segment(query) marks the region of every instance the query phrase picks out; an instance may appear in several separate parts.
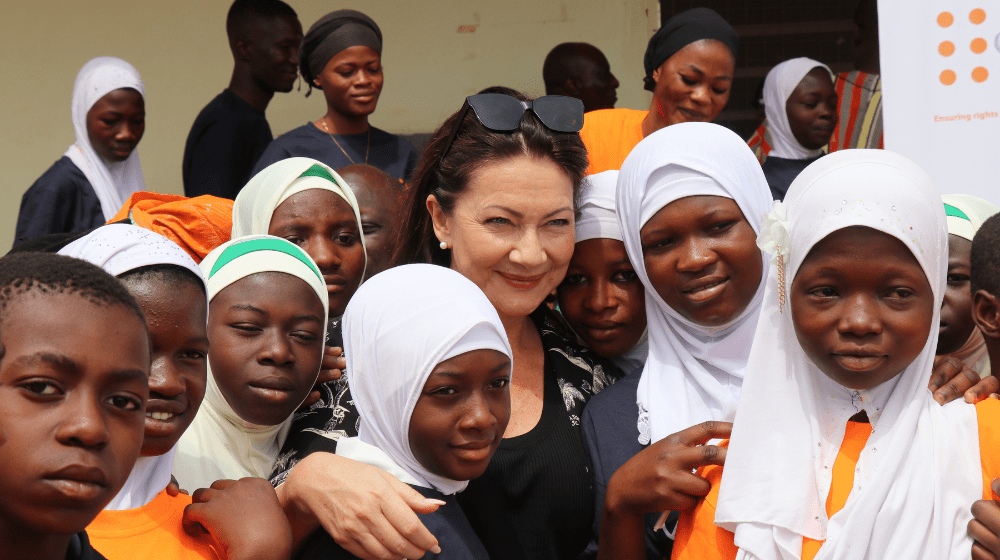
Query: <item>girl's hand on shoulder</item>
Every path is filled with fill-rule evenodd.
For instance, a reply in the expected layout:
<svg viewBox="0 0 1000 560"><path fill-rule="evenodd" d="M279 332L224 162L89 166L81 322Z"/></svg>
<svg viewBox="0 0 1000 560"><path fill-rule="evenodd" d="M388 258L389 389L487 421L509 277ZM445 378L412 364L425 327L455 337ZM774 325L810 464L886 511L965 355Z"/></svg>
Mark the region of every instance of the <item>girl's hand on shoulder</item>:
<svg viewBox="0 0 1000 560"><path fill-rule="evenodd" d="M224 552L229 560L290 559L292 551L292 529L271 486L265 479L248 477L237 480L218 480L209 488L197 489L192 496L192 503L185 508L182 520L183 529L192 536L209 534Z"/></svg>
<svg viewBox="0 0 1000 560"><path fill-rule="evenodd" d="M342 357L342 348L336 347L324 346L324 354L322 359L320 372L313 389L309 394L298 410L303 410L307 409L321 398L321 394L320 385L340 378L343 370L346 368L346 359Z"/></svg>
<svg viewBox="0 0 1000 560"><path fill-rule="evenodd" d="M658 511L671 510L675 511L691 509L711 490L711 485L706 479L693 473L699 468L708 465L723 465L726 457L726 448L705 443L711 440L729 438L732 428L732 423L708 421L671 435L651 445L633 457L615 472L608 484L604 510L624 515L641 515Z"/></svg>
<svg viewBox="0 0 1000 560"><path fill-rule="evenodd" d="M993 394L1000 392L1000 380L993 376L989 376L981 379L978 373L972 370L959 360L951 356L936 356L934 362L932 374L929 384L929 388L932 392L935 400L942 405L964 396L966 403L974 404L989 397Z"/></svg>
<svg viewBox="0 0 1000 560"><path fill-rule="evenodd" d="M1000 503L996 500L978 500L972 506L973 519L968 523L968 535L973 538L972 556L973 560L995 560L1000 557ZM994 496L1000 495L1000 479L994 479L991 485Z"/></svg>
<svg viewBox="0 0 1000 560"><path fill-rule="evenodd" d="M384 560L404 558L422 558L427 551L439 553L438 541L422 524L416 514L436 511L443 502L428 499L394 477L380 469L329 453L315 452L300 461L290 472L286 480L276 491L292 525L296 550L319 525L341 546L354 555L365 560Z"/></svg>

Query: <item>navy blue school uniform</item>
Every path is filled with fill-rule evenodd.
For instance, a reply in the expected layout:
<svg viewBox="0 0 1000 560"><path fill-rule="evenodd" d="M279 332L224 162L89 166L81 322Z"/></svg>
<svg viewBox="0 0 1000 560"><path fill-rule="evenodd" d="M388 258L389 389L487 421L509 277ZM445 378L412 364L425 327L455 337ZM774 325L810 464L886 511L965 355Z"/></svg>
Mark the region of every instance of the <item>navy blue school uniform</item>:
<svg viewBox="0 0 1000 560"><path fill-rule="evenodd" d="M233 200L251 177L254 166L272 140L273 136L264 112L251 105L226 88L201 111L195 120L186 141L182 167L182 174L185 196L211 195Z"/></svg>
<svg viewBox="0 0 1000 560"><path fill-rule="evenodd" d="M81 232L103 225L105 221L99 198L96 192L80 168L64 155L52 165L22 196L15 232L14 246L23 241L55 233Z"/></svg>
<svg viewBox="0 0 1000 560"><path fill-rule="evenodd" d="M421 522L437 538L441 551L438 555L428 551L423 557L426 560L491 560L486 550L474 532L461 508L457 504L454 495L446 496L435 490L411 485L414 489L427 498L440 500L447 502L436 511L428 514L417 514ZM305 542L295 560L348 560L358 558L337 544L324 530L320 529Z"/></svg>
<svg viewBox="0 0 1000 560"><path fill-rule="evenodd" d="M584 409L582 419L583 438L594 467L595 489L593 533L594 540L580 558L596 558L597 547L596 542L600 532L600 520L606 489L612 475L631 458L648 446L639 443L637 422L638 412L636 399L642 368L638 368L593 397ZM652 513L645 516L646 557L650 560L658 560L671 557L673 539L662 531L652 531L660 513ZM675 532L678 515L672 511L665 525L671 535Z"/></svg>
<svg viewBox="0 0 1000 560"><path fill-rule="evenodd" d="M791 184L794 180L807 166L821 157L805 159L788 159L768 156L762 165L762 169L773 197L776 200L782 200Z"/></svg>
<svg viewBox="0 0 1000 560"><path fill-rule="evenodd" d="M93 548L85 531L72 535L66 557L66 560L106 560L105 557Z"/></svg>
<svg viewBox="0 0 1000 560"><path fill-rule="evenodd" d="M408 180L414 169L419 155L414 146L404 139L372 126L370 128L370 146L368 132L350 135L333 135L336 139L310 122L286 133L273 140L259 160L253 170L253 175L275 162L292 157L308 157L319 161L337 170L352 164L366 163L366 153L368 164L378 168L398 179Z"/></svg>

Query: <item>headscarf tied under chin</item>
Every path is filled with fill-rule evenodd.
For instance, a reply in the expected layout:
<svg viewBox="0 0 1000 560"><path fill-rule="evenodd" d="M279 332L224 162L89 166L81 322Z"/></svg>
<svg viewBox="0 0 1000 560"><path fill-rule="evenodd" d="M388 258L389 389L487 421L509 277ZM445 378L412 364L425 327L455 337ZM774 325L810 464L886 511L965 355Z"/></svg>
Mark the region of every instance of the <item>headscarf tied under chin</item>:
<svg viewBox="0 0 1000 560"><path fill-rule="evenodd" d="M362 419L358 437L338 440L337 454L379 467L406 483L434 489L448 496L463 490L469 481L450 479L430 471L415 459L409 441L410 420L428 378L435 367L443 361L474 350L490 349L512 357L512 350L496 310L478 286L456 271L435 265L413 264L390 269L373 277L361 287L349 303L344 316L344 348L351 377L351 392Z"/></svg>
<svg viewBox="0 0 1000 560"><path fill-rule="evenodd" d="M734 533L740 559L787 560L800 558L803 537L824 541L815 560L859 560L873 558L939 559L968 557L972 542L965 529L972 516L968 505L983 495L976 408L959 401L942 408L927 389L937 345L941 303L946 284L947 240L944 208L931 178L904 156L882 150L842 150L824 157L809 165L793 182L782 204L777 205L757 243L782 245L769 277L722 478L715 523ZM789 292L799 269L814 246L835 231L860 225L898 238L918 262L933 293L933 311L922 352L899 375L877 387L857 392L837 384L808 359L798 340L789 307L780 313L778 259L783 259L785 290ZM849 498L841 510L828 519L826 507L834 463L843 441L847 423L860 407L867 412L873 428L858 461Z"/></svg>
<svg viewBox="0 0 1000 560"><path fill-rule="evenodd" d="M97 194L105 220L110 220L133 192L146 190L137 148L123 162L107 163L98 155L91 145L87 125L87 116L92 107L104 96L113 91L124 88L134 89L144 97L144 85L136 69L126 61L113 57L97 57L84 64L75 80L72 98L72 119L75 135L75 141L64 154L81 170Z"/></svg>
<svg viewBox="0 0 1000 560"><path fill-rule="evenodd" d="M256 425L241 418L228 402L215 380L210 361L209 365L206 392L202 407L188 429L179 440L173 467L181 487L192 488L208 487L216 480L249 477L267 477L286 437L294 414L275 426ZM283 239L267 235L254 235L231 240L211 252L199 265L206 279L209 301L215 298L222 290L251 275L268 272L277 272L293 276L305 282L321 302L324 316L328 310L328 296L325 283L315 262L299 247ZM326 336L326 321L322 338ZM318 366L314 376L320 375ZM313 385L315 376L308 386Z"/></svg>
<svg viewBox="0 0 1000 560"><path fill-rule="evenodd" d="M167 264L183 268L191 272L202 281L202 288L205 289L204 279L198 266L188 254L172 241L156 233L140 227L124 224L112 224L100 227L60 249L59 254L81 259L100 267L113 276L118 276L146 266ZM108 510L125 510L143 507L152 501L170 482L172 465L176 447L159 456L142 456L136 461L124 486L104 509ZM198 406L198 402L190 406Z"/></svg>
<svg viewBox="0 0 1000 560"><path fill-rule="evenodd" d="M382 34L377 24L368 16L356 10L342 9L327 14L312 25L304 37L300 57L300 72L303 79L308 85L307 97L311 92L315 78L322 72L329 60L344 49L354 46L368 46L381 55L382 49Z"/></svg>
<svg viewBox="0 0 1000 560"><path fill-rule="evenodd" d="M812 59L801 57L782 62L770 70L765 79L763 92L766 118L770 127L772 148L768 155L788 159L808 159L822 155L822 149L810 150L801 145L791 131L787 113L787 101L798 85L811 70L821 67L829 73L832 81L835 78L827 65Z"/></svg>
<svg viewBox="0 0 1000 560"><path fill-rule="evenodd" d="M772 198L760 165L747 144L736 134L721 126L709 123L680 123L660 130L647 137L632 150L621 167L616 203L627 253L645 289L649 339L649 353L637 391L639 441L649 444L705 420L728 421L734 416L767 276L766 265L755 295L743 311L725 326L707 327L692 322L667 305L652 285L645 267L640 236L641 227L661 209L677 199L692 196L710 195L733 199L754 231L760 233L764 214L772 207Z"/></svg>
<svg viewBox="0 0 1000 560"><path fill-rule="evenodd" d="M645 76L643 80L645 90L655 91L654 71L675 53L687 45L703 39L714 39L723 43L729 48L735 60L739 50L739 37L730 24L716 12L710 8L696 7L672 16L650 39L644 57Z"/></svg>

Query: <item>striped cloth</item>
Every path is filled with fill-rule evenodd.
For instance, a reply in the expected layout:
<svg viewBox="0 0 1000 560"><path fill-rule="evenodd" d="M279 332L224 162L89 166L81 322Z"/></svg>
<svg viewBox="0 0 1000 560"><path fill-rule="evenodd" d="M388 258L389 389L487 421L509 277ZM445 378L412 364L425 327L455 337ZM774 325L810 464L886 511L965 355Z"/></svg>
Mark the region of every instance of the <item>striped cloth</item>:
<svg viewBox="0 0 1000 560"><path fill-rule="evenodd" d="M842 149L858 148L883 149L882 95L880 75L856 71L852 71L839 74L835 86L839 101L839 122L834 132L829 145L830 152Z"/></svg>
<svg viewBox="0 0 1000 560"><path fill-rule="evenodd" d="M772 148L772 143L768 123L765 119L756 130L747 143L760 163L763 164Z"/></svg>

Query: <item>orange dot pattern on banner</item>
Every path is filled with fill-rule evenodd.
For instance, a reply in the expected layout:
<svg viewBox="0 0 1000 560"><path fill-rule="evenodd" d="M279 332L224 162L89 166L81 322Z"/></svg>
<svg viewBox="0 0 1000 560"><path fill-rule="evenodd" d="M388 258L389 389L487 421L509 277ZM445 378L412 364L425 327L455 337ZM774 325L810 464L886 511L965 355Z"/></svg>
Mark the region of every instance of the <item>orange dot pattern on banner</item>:
<svg viewBox="0 0 1000 560"><path fill-rule="evenodd" d="M945 57L951 56L955 52L955 47L953 43L949 41L944 41L939 44L938 50L941 55Z"/></svg>
<svg viewBox="0 0 1000 560"><path fill-rule="evenodd" d="M984 10L979 8L976 8L971 11L969 15L970 22L977 25L983 23L986 18L986 14Z"/></svg>
<svg viewBox="0 0 1000 560"><path fill-rule="evenodd" d="M971 51L976 54L983 54L988 49L988 42L982 37L973 38L969 45ZM974 82L979 83L985 82L988 78L989 72L986 67L980 66L972 69L971 76ZM975 8L968 13L969 21L975 25L982 24L986 18L986 12L981 8ZM937 24L943 28L949 28L954 22L954 17L950 12L944 11L939 13L936 19ZM938 53L944 57L949 57L955 53L955 46L952 41L944 40L938 46ZM957 78L956 72L950 69L944 69L939 76L940 82L947 86L954 84ZM1000 34L997 38L997 47L1000 51Z"/></svg>
<svg viewBox="0 0 1000 560"><path fill-rule="evenodd" d="M970 48L973 53L980 54L986 51L987 43L985 39L981 38L976 38L971 41Z"/></svg>
<svg viewBox="0 0 1000 560"><path fill-rule="evenodd" d="M946 28L953 24L954 18L950 12L941 12L937 18L937 22L941 27Z"/></svg>
<svg viewBox="0 0 1000 560"><path fill-rule="evenodd" d="M976 67L972 72L972 79L976 82L981 83L987 80L988 76L988 72L986 68L982 67Z"/></svg>
<svg viewBox="0 0 1000 560"><path fill-rule="evenodd" d="M940 80L942 84L947 85L952 85L956 79L956 75L954 71L950 70L944 70L940 75Z"/></svg>

